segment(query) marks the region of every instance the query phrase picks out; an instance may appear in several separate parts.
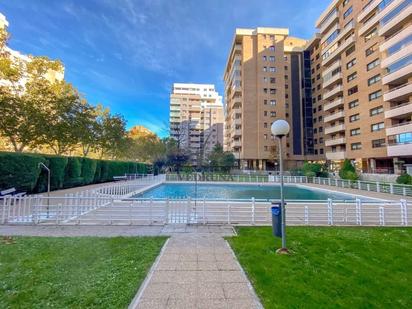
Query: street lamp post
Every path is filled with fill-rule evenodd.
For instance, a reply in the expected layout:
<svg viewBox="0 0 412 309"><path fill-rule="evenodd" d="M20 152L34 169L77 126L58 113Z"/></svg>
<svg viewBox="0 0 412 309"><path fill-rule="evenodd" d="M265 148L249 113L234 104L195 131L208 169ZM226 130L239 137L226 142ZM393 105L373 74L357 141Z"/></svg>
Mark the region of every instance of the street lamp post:
<svg viewBox="0 0 412 309"><path fill-rule="evenodd" d="M49 214L50 196L50 175L51 177L50 173L50 169L43 163L41 162L38 164L39 168L43 168L47 171L48 175L47 188L47 197L48 195L47 202L47 218L49 218Z"/></svg>
<svg viewBox="0 0 412 309"><path fill-rule="evenodd" d="M279 159L280 181L280 186L281 208L281 226L282 248L277 251L279 253L288 253L286 246L286 218L284 196L284 190L283 167L283 160L282 141L283 137L287 135L290 131L290 127L287 121L280 119L272 123L271 130L272 134L278 138L279 146Z"/></svg>

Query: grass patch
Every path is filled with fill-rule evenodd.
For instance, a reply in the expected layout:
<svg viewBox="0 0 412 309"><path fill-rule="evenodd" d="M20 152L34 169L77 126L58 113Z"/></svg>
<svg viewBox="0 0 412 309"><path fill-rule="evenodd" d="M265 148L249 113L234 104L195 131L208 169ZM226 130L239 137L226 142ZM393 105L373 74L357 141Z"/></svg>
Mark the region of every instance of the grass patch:
<svg viewBox="0 0 412 309"><path fill-rule="evenodd" d="M123 308L127 307L137 291L165 241L165 237L146 237L136 238L122 237L110 238L88 237L59 238L51 237L16 237L10 240L0 238L0 308L65 308L69 307L82 308Z"/></svg>
<svg viewBox="0 0 412 309"><path fill-rule="evenodd" d="M272 236L271 227L243 227L238 229L239 236L228 238L229 242L266 308L329 308L333 307L354 308L412 308L412 228L381 228L293 227L288 228L288 247L295 253L289 256L277 255L274 249L280 247L280 239Z"/></svg>

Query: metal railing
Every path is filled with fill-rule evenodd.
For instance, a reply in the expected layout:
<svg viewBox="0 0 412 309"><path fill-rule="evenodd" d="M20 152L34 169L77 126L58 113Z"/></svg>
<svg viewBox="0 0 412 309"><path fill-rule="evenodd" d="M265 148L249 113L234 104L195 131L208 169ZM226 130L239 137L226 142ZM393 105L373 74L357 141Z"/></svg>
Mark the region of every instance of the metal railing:
<svg viewBox="0 0 412 309"><path fill-rule="evenodd" d="M50 197L37 196L15 198L12 203L9 198L0 200L0 224L32 224L75 225L79 224L90 225L152 225L175 224L220 224L243 225L271 225L271 202L253 199L233 200L179 199L151 199L133 198L118 200L111 197L93 196L80 196ZM287 201L286 210L287 225L293 225L390 226L409 226L412 221L411 201L404 200L396 201L362 201L358 199L351 201L341 201L328 199L321 201L291 201Z"/></svg>
<svg viewBox="0 0 412 309"><path fill-rule="evenodd" d="M274 175L235 175L228 174L208 173L201 174L201 173L196 174L192 173L184 173L180 174L166 174L166 181L175 182L184 181L213 182L231 182L254 183L280 182L280 176ZM307 176L284 176L284 183L307 183Z"/></svg>

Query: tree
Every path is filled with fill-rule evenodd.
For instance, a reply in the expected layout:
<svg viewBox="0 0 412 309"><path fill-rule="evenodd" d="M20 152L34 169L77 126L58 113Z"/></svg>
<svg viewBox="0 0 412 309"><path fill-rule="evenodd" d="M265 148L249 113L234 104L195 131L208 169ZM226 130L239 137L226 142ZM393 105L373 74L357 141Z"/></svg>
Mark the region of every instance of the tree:
<svg viewBox="0 0 412 309"><path fill-rule="evenodd" d="M220 171L229 172L232 167L233 167L235 163L235 159L234 155L230 152L225 152L223 149L222 145L218 144L216 144L213 149L211 153L209 154L208 159L210 167L215 168Z"/></svg>
<svg viewBox="0 0 412 309"><path fill-rule="evenodd" d="M126 122L122 115L112 115L106 110L99 118L99 124L100 128L98 133L97 144L100 150L100 157L108 156L114 158L121 156L121 152L119 152L119 148L122 146L125 141L124 138L126 134Z"/></svg>
<svg viewBox="0 0 412 309"><path fill-rule="evenodd" d="M346 159L345 159L339 172L339 174L340 178L344 179L353 180L358 180L359 178L359 176L357 175L355 167L352 164L350 160Z"/></svg>

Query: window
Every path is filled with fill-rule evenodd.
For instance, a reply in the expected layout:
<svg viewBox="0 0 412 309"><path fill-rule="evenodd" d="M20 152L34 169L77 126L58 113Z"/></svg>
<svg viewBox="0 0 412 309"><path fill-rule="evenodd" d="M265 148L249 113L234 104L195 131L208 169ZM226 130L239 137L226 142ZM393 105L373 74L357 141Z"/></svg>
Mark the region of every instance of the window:
<svg viewBox="0 0 412 309"><path fill-rule="evenodd" d="M380 61L378 57L377 59L376 59L368 64L367 65L367 71L369 71L376 67L380 64Z"/></svg>
<svg viewBox="0 0 412 309"><path fill-rule="evenodd" d="M263 81L265 84L268 80L268 78L267 77L263 77Z"/></svg>
<svg viewBox="0 0 412 309"><path fill-rule="evenodd" d="M365 54L367 56L371 55L372 54L377 50L378 46L378 44L376 43L370 47L366 49Z"/></svg>
<svg viewBox="0 0 412 309"><path fill-rule="evenodd" d="M263 72L267 72L267 67L265 65L263 68Z"/></svg>
<svg viewBox="0 0 412 309"><path fill-rule="evenodd" d="M275 57L274 56L270 56L269 59L270 62L274 62L275 61Z"/></svg>
<svg viewBox="0 0 412 309"><path fill-rule="evenodd" d="M373 101L373 100L377 99L382 96L382 91L380 90L377 91L370 94L369 95L369 101Z"/></svg>
<svg viewBox="0 0 412 309"><path fill-rule="evenodd" d="M322 110L322 106L320 104L318 107L318 111L321 111Z"/></svg>
<svg viewBox="0 0 412 309"><path fill-rule="evenodd" d="M275 51L275 45L274 47L273 45L269 47L270 52L271 51Z"/></svg>
<svg viewBox="0 0 412 309"><path fill-rule="evenodd" d="M319 127L319 133L322 133L323 131L323 127Z"/></svg>
<svg viewBox="0 0 412 309"><path fill-rule="evenodd" d="M356 58L353 59L349 62L346 64L347 68L348 69L352 67L356 64Z"/></svg>
<svg viewBox="0 0 412 309"><path fill-rule="evenodd" d="M365 35L365 42L369 41L371 39L378 34L378 31L376 27L375 28L371 30L368 34Z"/></svg>
<svg viewBox="0 0 412 309"><path fill-rule="evenodd" d="M357 75L357 72L355 72L351 74L347 77L347 82L349 82L355 79L356 79Z"/></svg>
<svg viewBox="0 0 412 309"><path fill-rule="evenodd" d="M266 134L264 134L264 139L267 140L268 139L268 135Z"/></svg>
<svg viewBox="0 0 412 309"><path fill-rule="evenodd" d="M379 131L384 129L384 122L379 122L381 123L372 124L371 127L371 132L374 132Z"/></svg>
<svg viewBox="0 0 412 309"><path fill-rule="evenodd" d="M384 112L383 106L378 106L378 107L370 109L370 116L374 116L380 114Z"/></svg>
<svg viewBox="0 0 412 309"><path fill-rule="evenodd" d="M349 102L348 106L349 104L349 109L357 107L359 105L359 101L358 100L354 100L354 101Z"/></svg>
<svg viewBox="0 0 412 309"><path fill-rule="evenodd" d="M352 6L350 7L345 11L343 15L344 19L349 16L352 12L353 10Z"/></svg>
<svg viewBox="0 0 412 309"><path fill-rule="evenodd" d="M385 145L385 139L378 139L376 140L372 140L372 148L377 148L384 147Z"/></svg>
<svg viewBox="0 0 412 309"><path fill-rule="evenodd" d="M267 111L264 111L264 116L267 116L268 115Z"/></svg>
<svg viewBox="0 0 412 309"><path fill-rule="evenodd" d="M270 67L269 70L269 72L276 72L276 68L274 67Z"/></svg>
<svg viewBox="0 0 412 309"><path fill-rule="evenodd" d="M324 141L322 136L321 138L320 136L319 140L319 144L323 144L323 140Z"/></svg>
<svg viewBox="0 0 412 309"><path fill-rule="evenodd" d="M350 135L352 136L355 136L360 135L360 128L355 128L357 129L353 129L350 131Z"/></svg>
<svg viewBox="0 0 412 309"><path fill-rule="evenodd" d="M349 2L349 0L344 0L343 3L343 7L347 5Z"/></svg>
<svg viewBox="0 0 412 309"><path fill-rule="evenodd" d="M276 117L276 112L275 111L271 111L270 115L272 116L270 117Z"/></svg>
<svg viewBox="0 0 412 309"><path fill-rule="evenodd" d="M360 142L356 142L358 143L352 143L351 146L351 150L358 150L362 149L362 146Z"/></svg>
<svg viewBox="0 0 412 309"><path fill-rule="evenodd" d="M264 151L268 151L268 146L264 146Z"/></svg>
<svg viewBox="0 0 412 309"><path fill-rule="evenodd" d="M267 128L268 127L268 123L264 123L264 128Z"/></svg>
<svg viewBox="0 0 412 309"><path fill-rule="evenodd" d="M266 104L267 106L268 100L264 99L266 100L263 101L265 106Z"/></svg>
<svg viewBox="0 0 412 309"><path fill-rule="evenodd" d="M271 100L270 103L271 106L275 106L276 104L276 100Z"/></svg>
<svg viewBox="0 0 412 309"><path fill-rule="evenodd" d="M376 83L381 80L381 78L380 74L378 74L368 79L368 85L370 86Z"/></svg>
<svg viewBox="0 0 412 309"><path fill-rule="evenodd" d="M268 93L268 89L266 88L264 88L263 91L266 95Z"/></svg>
<svg viewBox="0 0 412 309"><path fill-rule="evenodd" d="M352 122L358 121L360 119L360 115L358 114L353 114L355 115L351 115L349 118L349 121Z"/></svg>
<svg viewBox="0 0 412 309"><path fill-rule="evenodd" d="M267 56L263 56L262 59L263 61L267 61Z"/></svg>
<svg viewBox="0 0 412 309"><path fill-rule="evenodd" d="M324 154L324 149L322 148L320 149L319 150L319 154Z"/></svg>
<svg viewBox="0 0 412 309"><path fill-rule="evenodd" d="M359 87L355 86L349 89L348 90L348 95L350 95L354 94L358 92L358 88Z"/></svg>
<svg viewBox="0 0 412 309"><path fill-rule="evenodd" d="M352 46L348 49L347 49L345 53L346 53L346 56L348 56L354 52L356 48L355 49L355 45Z"/></svg>
<svg viewBox="0 0 412 309"><path fill-rule="evenodd" d="M270 90L270 94L276 94L276 89L271 88Z"/></svg>
<svg viewBox="0 0 412 309"><path fill-rule="evenodd" d="M276 78L272 77L270 79L270 83L274 84L275 82L276 84Z"/></svg>

